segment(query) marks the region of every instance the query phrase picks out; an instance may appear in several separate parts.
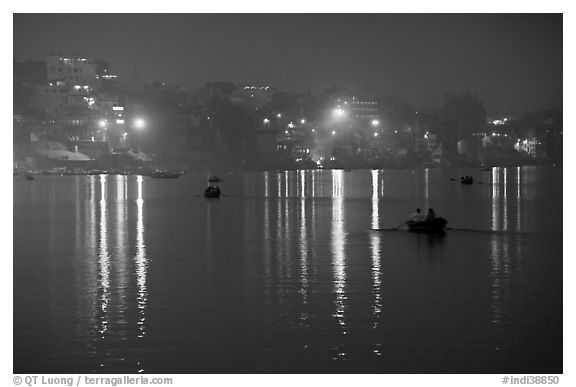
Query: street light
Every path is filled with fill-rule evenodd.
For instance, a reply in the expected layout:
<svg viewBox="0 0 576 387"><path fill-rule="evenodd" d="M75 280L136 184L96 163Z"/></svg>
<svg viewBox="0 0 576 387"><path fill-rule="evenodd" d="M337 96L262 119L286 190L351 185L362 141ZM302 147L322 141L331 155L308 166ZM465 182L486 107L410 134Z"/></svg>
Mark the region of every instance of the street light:
<svg viewBox="0 0 576 387"><path fill-rule="evenodd" d="M373 126L377 126L379 125L379 121L375 119L374 120L373 119L371 123L372 125Z"/></svg>
<svg viewBox="0 0 576 387"><path fill-rule="evenodd" d="M134 128L139 129L141 129L145 127L145 122L142 118L138 118L134 120Z"/></svg>

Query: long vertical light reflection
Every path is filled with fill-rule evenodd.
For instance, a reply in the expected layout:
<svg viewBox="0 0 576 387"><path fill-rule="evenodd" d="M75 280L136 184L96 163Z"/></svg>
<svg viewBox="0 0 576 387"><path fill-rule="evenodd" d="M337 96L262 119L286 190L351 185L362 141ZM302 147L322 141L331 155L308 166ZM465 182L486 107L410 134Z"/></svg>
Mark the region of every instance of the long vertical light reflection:
<svg viewBox="0 0 576 387"><path fill-rule="evenodd" d="M90 287L90 299L91 303L88 322L88 326L95 327L98 331L102 330L97 325L97 315L100 308L100 300L99 296L100 288L100 271L99 248L97 239L99 235L97 219L97 212L96 207L97 203L96 194L96 176L92 174L89 178L87 209L87 221L88 227L85 228L85 242L89 252L88 267L87 277L90 283L95 285Z"/></svg>
<svg viewBox="0 0 576 387"><path fill-rule="evenodd" d="M279 198L283 197L282 196L282 178L281 174L278 174L276 175L277 179L277 193Z"/></svg>
<svg viewBox="0 0 576 387"><path fill-rule="evenodd" d="M507 301L509 295L511 275L510 271L509 238L507 235L491 235L491 269L490 274L492 278L492 289L491 293L492 301L492 324L498 325L502 324L504 319L508 318Z"/></svg>
<svg viewBox="0 0 576 387"><path fill-rule="evenodd" d="M516 227L517 231L521 231L522 227L521 226L521 167L517 167L517 185L516 206Z"/></svg>
<svg viewBox="0 0 576 387"><path fill-rule="evenodd" d="M126 299L125 293L128 286L129 276L128 267L128 259L126 251L127 247L128 234L127 225L128 211L126 199L127 195L127 187L126 182L127 176L123 175L115 175L116 201L116 228L115 226L116 236L115 245L117 253L114 261L115 271L117 274L117 286L115 286L115 295L114 299L118 304L117 310L118 316L116 320L119 324L126 325L127 323L125 313L127 308L125 303Z"/></svg>
<svg viewBox="0 0 576 387"><path fill-rule="evenodd" d="M290 204L287 197L283 201L284 208L283 213L283 218L284 222L283 229L283 237L284 255L283 264L287 277L285 278L292 278L292 266L290 261L291 255L292 240L290 222ZM286 182L288 187L288 180L287 182Z"/></svg>
<svg viewBox="0 0 576 387"><path fill-rule="evenodd" d="M110 258L108 250L107 237L107 223L106 200L106 176L100 174L100 232L99 257L98 261L99 269L99 283L101 320L99 331L103 339L108 327L108 305L110 301Z"/></svg>
<svg viewBox="0 0 576 387"><path fill-rule="evenodd" d="M343 170L332 170L332 234L331 243L333 259L334 285L334 289L336 297L335 304L335 312L334 316L342 328L342 334L346 334L345 308L346 296L345 245L344 219L343 208ZM341 353L340 356L346 356Z"/></svg>
<svg viewBox="0 0 576 387"><path fill-rule="evenodd" d="M264 173L264 195L267 199L269 196L269 173L270 172L266 171Z"/></svg>
<svg viewBox="0 0 576 387"><path fill-rule="evenodd" d="M271 269L270 261L272 256L271 253L270 225L270 200L267 196L264 203L264 225L263 229L264 237L264 265L265 279L266 283L265 286L266 298L268 303L270 296ZM265 183L268 178L268 172L265 175Z"/></svg>
<svg viewBox="0 0 576 387"><path fill-rule="evenodd" d="M285 196L286 198L289 197L289 173L287 172L285 173L284 174L284 178Z"/></svg>
<svg viewBox="0 0 576 387"><path fill-rule="evenodd" d="M507 316L506 303L510 284L509 243L508 237L504 235L495 234L491 236L491 256L492 300L492 323L499 326ZM500 231L501 226L505 231L507 227L507 169L503 169L503 187L500 186L500 168L493 168L492 188L492 230ZM500 217L502 199L504 201L503 216L503 226ZM504 198L500 197L503 192Z"/></svg>
<svg viewBox="0 0 576 387"><path fill-rule="evenodd" d="M306 223L306 210L305 205L306 201L305 198L301 198L300 203L300 280L301 284L300 293L302 296L302 301L305 306L308 302L308 245ZM308 315L306 311L301 312L301 321L305 323L308 319Z"/></svg>
<svg viewBox="0 0 576 387"><path fill-rule="evenodd" d="M378 174L378 170L371 170L372 178L372 229L376 229L379 228L379 207L378 203L379 199Z"/></svg>
<svg viewBox="0 0 576 387"><path fill-rule="evenodd" d="M89 272L85 265L90 261L90 257L86 262L79 260L73 260L74 270L75 291L83 296L76 298L77 305L76 306L78 316L84 316L84 309L89 309L92 304L87 303L85 299L89 299L91 289L85 289L85 287L88 283L85 279L81 277L81 273ZM75 208L75 231L74 240L75 244L74 249L76 251L80 251L82 247L82 236L86 223L82 218L81 204L83 201L80 192L80 178L74 178L74 190L75 196L74 200ZM75 333L77 337L81 337L84 333L81 324L75 324Z"/></svg>
<svg viewBox="0 0 576 387"><path fill-rule="evenodd" d="M135 264L137 283L137 298L139 318L137 323L138 327L138 337L143 338L146 333L146 327L145 323L146 317L147 295L147 283L148 260L146 254L146 247L144 239L144 223L143 204L144 202L142 188L143 180L142 176L137 176L137 189L138 195L136 200L137 208L136 239L136 249Z"/></svg>
<svg viewBox="0 0 576 387"><path fill-rule="evenodd" d="M508 168L504 168L503 173L503 225L502 227L505 232L508 228L508 217L507 188L508 180L507 182Z"/></svg>
<svg viewBox="0 0 576 387"><path fill-rule="evenodd" d="M304 198L305 196L305 178L306 180L305 172L306 171L303 170L299 171L300 175L300 197Z"/></svg>
<svg viewBox="0 0 576 387"><path fill-rule="evenodd" d="M316 184L316 178L315 180L317 170L313 170L311 176L311 183L312 187L311 190L312 190L311 194L313 198L316 196L316 190L315 192Z"/></svg>
<svg viewBox="0 0 576 387"><path fill-rule="evenodd" d="M491 230L498 231L499 223L500 223L499 219L499 215L500 207L499 209L500 189L499 182L500 172L500 168L495 167L493 171L492 178L492 209L491 226Z"/></svg>
<svg viewBox="0 0 576 387"><path fill-rule="evenodd" d="M378 324L378 319L381 312L381 275L380 252L380 235L375 233L370 233L370 244L372 264L371 270L372 272L372 290L374 298L372 314L374 318L373 327L376 328ZM379 221L378 170L372 170L372 228L375 229L379 228ZM378 355L380 354L378 346L374 351Z"/></svg>

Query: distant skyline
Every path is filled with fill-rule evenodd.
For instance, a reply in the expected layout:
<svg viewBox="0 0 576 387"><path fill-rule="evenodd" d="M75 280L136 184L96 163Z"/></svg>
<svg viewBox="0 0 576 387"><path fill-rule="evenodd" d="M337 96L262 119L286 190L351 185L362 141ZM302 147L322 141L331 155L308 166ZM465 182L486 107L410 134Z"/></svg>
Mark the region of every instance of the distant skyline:
<svg viewBox="0 0 576 387"><path fill-rule="evenodd" d="M441 107L445 93L461 93L467 91L478 95L488 112L505 111L525 112L562 106L563 56L562 14L14 14L14 60L43 59L51 52L76 52L107 61L123 81L133 80L135 63L139 80L145 82L191 83L199 88L209 81L251 82L277 86L280 90L306 92L308 85L315 94L330 86L342 86L370 96L399 95L417 108L424 106Z"/></svg>

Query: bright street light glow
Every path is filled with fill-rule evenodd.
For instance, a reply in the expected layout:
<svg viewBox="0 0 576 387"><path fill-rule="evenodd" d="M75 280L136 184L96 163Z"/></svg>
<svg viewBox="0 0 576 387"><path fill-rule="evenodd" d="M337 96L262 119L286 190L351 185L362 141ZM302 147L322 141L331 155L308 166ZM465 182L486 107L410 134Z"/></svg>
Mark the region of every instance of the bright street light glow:
<svg viewBox="0 0 576 387"><path fill-rule="evenodd" d="M143 119L139 118L136 118L134 122L134 127L138 129L140 129L144 128L145 124L145 122Z"/></svg>
<svg viewBox="0 0 576 387"><path fill-rule="evenodd" d="M376 131L374 134L374 137L378 137L378 133Z"/></svg>
<svg viewBox="0 0 576 387"><path fill-rule="evenodd" d="M106 120L100 120L99 123L98 123L101 128L104 128L106 125Z"/></svg>
<svg viewBox="0 0 576 387"><path fill-rule="evenodd" d="M278 113L277 116L277 118L281 118L282 117L281 113Z"/></svg>
<svg viewBox="0 0 576 387"><path fill-rule="evenodd" d="M264 118L263 123L265 124L267 124L271 121L267 118Z"/></svg>
<svg viewBox="0 0 576 387"><path fill-rule="evenodd" d="M372 120L371 124L373 125L371 126L377 126L379 125L379 121L377 120Z"/></svg>
<svg viewBox="0 0 576 387"><path fill-rule="evenodd" d="M337 133L334 131L332 131L332 135L335 135Z"/></svg>
<svg viewBox="0 0 576 387"><path fill-rule="evenodd" d="M302 119L301 122L301 124L305 124L306 123L305 119Z"/></svg>

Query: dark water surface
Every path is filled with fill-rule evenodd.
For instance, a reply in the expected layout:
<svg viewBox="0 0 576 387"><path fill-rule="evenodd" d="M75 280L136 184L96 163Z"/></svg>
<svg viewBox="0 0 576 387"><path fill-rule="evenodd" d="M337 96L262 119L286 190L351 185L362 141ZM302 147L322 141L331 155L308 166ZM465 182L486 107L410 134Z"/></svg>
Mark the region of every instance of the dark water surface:
<svg viewBox="0 0 576 387"><path fill-rule="evenodd" d="M205 187L206 175L187 175L175 180L133 176L40 176L35 181L14 180L14 373L196 373L247 372L492 373L546 374L562 372L562 170L558 168L496 168L491 172L457 169L354 171L310 171L222 175L224 198L207 200L199 195ZM398 226L416 207L430 207L449 221L450 230L443 236L419 235L402 231L370 231ZM467 187L449 179L466 174L474 175L479 183Z"/></svg>

